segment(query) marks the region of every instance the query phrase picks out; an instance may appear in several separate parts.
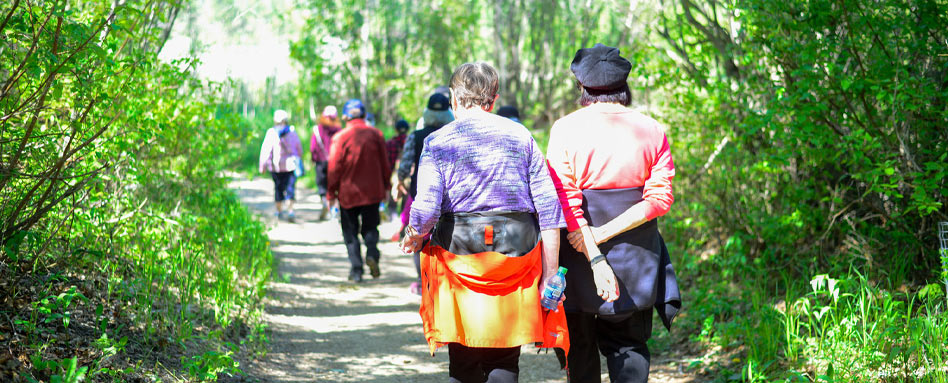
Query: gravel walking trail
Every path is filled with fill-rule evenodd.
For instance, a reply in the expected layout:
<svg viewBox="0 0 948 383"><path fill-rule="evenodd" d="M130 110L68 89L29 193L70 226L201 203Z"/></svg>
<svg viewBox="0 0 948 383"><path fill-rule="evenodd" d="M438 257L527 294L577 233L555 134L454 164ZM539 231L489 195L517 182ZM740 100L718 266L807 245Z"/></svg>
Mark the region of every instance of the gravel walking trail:
<svg viewBox="0 0 948 383"><path fill-rule="evenodd" d="M264 319L269 326L271 344L269 353L259 360L243 361L240 368L247 374L239 381L287 383L318 382L447 382L447 348L440 348L432 358L425 342L418 312L420 297L411 293L408 288L416 275L411 257L403 254L389 238L398 228L397 222L383 222L380 228L381 278L371 279L366 268L366 282L356 284L347 280L349 265L339 223L333 220L319 221L319 197L305 188L298 189L297 223L277 222L274 215L272 180L263 177L250 180L237 178L232 185L246 205L261 215L271 226L269 233L272 249L278 261L278 272L269 288ZM552 352L540 351L531 346L524 346L520 360L521 382L566 382L565 376ZM653 366L651 382L692 382L691 378L677 376L677 369L669 366ZM609 381L604 373L602 381Z"/></svg>

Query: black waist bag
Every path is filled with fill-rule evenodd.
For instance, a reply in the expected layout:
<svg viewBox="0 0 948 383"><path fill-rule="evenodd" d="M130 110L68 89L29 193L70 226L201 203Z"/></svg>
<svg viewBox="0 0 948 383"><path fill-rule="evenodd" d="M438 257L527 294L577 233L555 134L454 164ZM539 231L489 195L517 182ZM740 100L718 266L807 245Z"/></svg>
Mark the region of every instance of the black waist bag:
<svg viewBox="0 0 948 383"><path fill-rule="evenodd" d="M517 257L525 255L537 245L539 238L539 227L535 214L522 212L480 212L478 213L455 213L442 215L433 231L431 239L433 245L437 245L456 255L466 255L490 251L502 253L510 257Z"/></svg>

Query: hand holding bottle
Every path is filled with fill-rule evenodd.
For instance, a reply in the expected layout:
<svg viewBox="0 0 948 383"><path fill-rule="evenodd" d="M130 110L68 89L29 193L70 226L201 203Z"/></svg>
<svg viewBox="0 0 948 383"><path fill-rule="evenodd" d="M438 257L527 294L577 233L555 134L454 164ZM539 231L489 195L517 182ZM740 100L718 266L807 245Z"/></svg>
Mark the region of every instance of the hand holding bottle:
<svg viewBox="0 0 948 383"><path fill-rule="evenodd" d="M556 311L560 302L565 300L564 292L566 285L565 275L568 270L564 267L559 267L558 273L551 277L543 284L543 288L541 296L541 304L546 310Z"/></svg>

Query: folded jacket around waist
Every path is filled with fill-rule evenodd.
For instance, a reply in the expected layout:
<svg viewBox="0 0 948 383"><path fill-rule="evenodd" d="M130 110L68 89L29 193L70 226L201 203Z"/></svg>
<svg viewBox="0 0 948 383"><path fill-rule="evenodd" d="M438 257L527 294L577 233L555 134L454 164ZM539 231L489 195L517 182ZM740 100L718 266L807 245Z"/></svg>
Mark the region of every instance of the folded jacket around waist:
<svg viewBox="0 0 948 383"><path fill-rule="evenodd" d="M616 274L620 289L619 298L613 302L605 302L597 295L591 268L585 255L575 251L565 238L566 233L561 234L560 265L568 268L565 306L567 311L595 313L602 315L611 315L655 308L666 327L670 327L681 306L681 298L672 264L665 243L658 230L657 219L653 219L635 228L620 234L598 246ZM632 206L642 201L642 187L629 189L583 190L583 209L586 220L592 226L600 226L615 218Z"/></svg>
<svg viewBox="0 0 948 383"><path fill-rule="evenodd" d="M537 241L539 233L534 215L527 213L506 213L457 214L441 218L428 246L424 248L421 262L422 280L422 301L420 312L424 325L425 335L432 353L437 347L454 342L471 347L512 347L537 342L542 347L557 347L568 351L569 342L564 309L549 313L540 307L539 283L542 272L542 244ZM485 235L485 230L493 230L495 236ZM454 252L469 249L473 252ZM529 243L523 237L532 238Z"/></svg>

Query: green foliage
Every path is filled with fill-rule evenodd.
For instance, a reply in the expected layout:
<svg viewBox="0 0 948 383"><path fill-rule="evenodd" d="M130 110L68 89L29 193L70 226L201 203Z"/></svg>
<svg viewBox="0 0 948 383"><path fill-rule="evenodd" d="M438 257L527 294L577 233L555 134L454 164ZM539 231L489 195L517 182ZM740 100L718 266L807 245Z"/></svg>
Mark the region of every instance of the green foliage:
<svg viewBox="0 0 948 383"><path fill-rule="evenodd" d="M384 124L393 124L399 117L414 122L420 117L428 98L436 87L447 84L455 67L467 61L487 61L498 69L501 79L498 105L516 105L527 127L545 130L558 118L575 109L576 89L568 66L577 48L601 41L620 46L627 54L646 45L633 40L644 33L644 27L630 22L643 7L632 9L625 3L614 1L521 0L456 2L444 1L420 1L310 0L305 5L311 12L291 49L291 56L305 68L291 98L285 102L299 116L324 105L339 105L348 98L361 97Z"/></svg>
<svg viewBox="0 0 948 383"><path fill-rule="evenodd" d="M36 312L45 316L43 323L49 323L60 320L65 328L69 327L71 315L67 310L74 299L78 297L84 302L88 302L88 299L81 292L77 292L74 285L69 290L58 295L50 295L38 301L33 303L33 307Z"/></svg>
<svg viewBox="0 0 948 383"><path fill-rule="evenodd" d="M811 291L798 299L783 314L787 331L786 353L792 362L801 357L815 365L820 374L839 381L862 381L876 378L921 381L946 381L948 374L943 368L948 353L944 346L948 341L948 314L944 309L943 294L938 284L929 285L915 294L894 294L874 287L861 275L845 279L836 279L817 274L811 281Z"/></svg>
<svg viewBox="0 0 948 383"><path fill-rule="evenodd" d="M862 1L809 3L754 0L713 6L714 2L683 2L665 12L666 40L679 53L678 61L687 68L698 68L687 78L668 83L684 95L664 108L676 142L676 161L691 173L681 183L716 209L702 212L682 211L684 217L699 214L711 224L742 235L748 243L748 256L769 264L786 265L804 276L822 270L845 271L853 257L873 277L884 274L895 286L933 271L939 262L932 256L935 221L948 219L942 210L948 190L944 175L948 171L945 123L948 97L948 47L943 43L948 22L946 5L932 2L884 2L870 5ZM893 251L908 253L905 257L885 257ZM819 253L818 262L804 261Z"/></svg>
<svg viewBox="0 0 948 383"><path fill-rule="evenodd" d="M230 344L230 349L223 352L217 351L208 351L202 354L185 359L182 364L184 365L190 377L196 381L204 382L207 381L215 381L220 373L241 374L241 370L238 368L239 364L233 358L236 346Z"/></svg>
<svg viewBox="0 0 948 383"><path fill-rule="evenodd" d="M130 338L154 348L195 347L198 354L227 339L239 339L244 327L259 328L263 297L273 262L264 228L228 189L223 169L240 160L233 149L241 147L254 135L255 124L219 109L222 85L199 80L192 75L194 60L161 63L156 57L182 4L178 1L74 2L43 2L36 4L17 1L0 6L0 156L0 280L36 283L32 290L4 282L4 302L14 305L14 330L30 341L14 351L35 355L29 379L78 383L87 376L120 380L140 366L121 367L110 360L123 352ZM88 339L101 354L91 359L56 354L67 342L80 310L91 311L96 311L89 328L96 328L101 337ZM213 373L238 371L217 360L208 369ZM210 331L212 335L199 345L190 340ZM43 293L17 306L33 290ZM65 281L82 285L65 288Z"/></svg>
<svg viewBox="0 0 948 383"><path fill-rule="evenodd" d="M34 357L33 362L34 368L38 370L43 370L51 372L52 374L49 380L50 383L77 383L82 382L86 379L86 375L88 371L88 367L79 367L78 362L76 357L67 358L61 361L45 361Z"/></svg>
<svg viewBox="0 0 948 383"><path fill-rule="evenodd" d="M948 9L944 2L880 2L848 1L787 2L763 0L727 2L682 0L670 3L658 16L656 31L665 48L657 53L667 55L680 70L670 70L662 60L652 60L652 106L668 126L679 177L675 179L676 203L663 225L681 278L686 281L686 331L704 335L694 339L742 355L736 366L721 366L721 371L741 370L740 379L750 381L944 381L944 372L932 363L944 360L944 347L934 352L930 342L945 342L945 300L935 300L931 282L941 268L935 241L936 222L945 220L946 195L948 98ZM826 274L848 276L831 280Z"/></svg>

